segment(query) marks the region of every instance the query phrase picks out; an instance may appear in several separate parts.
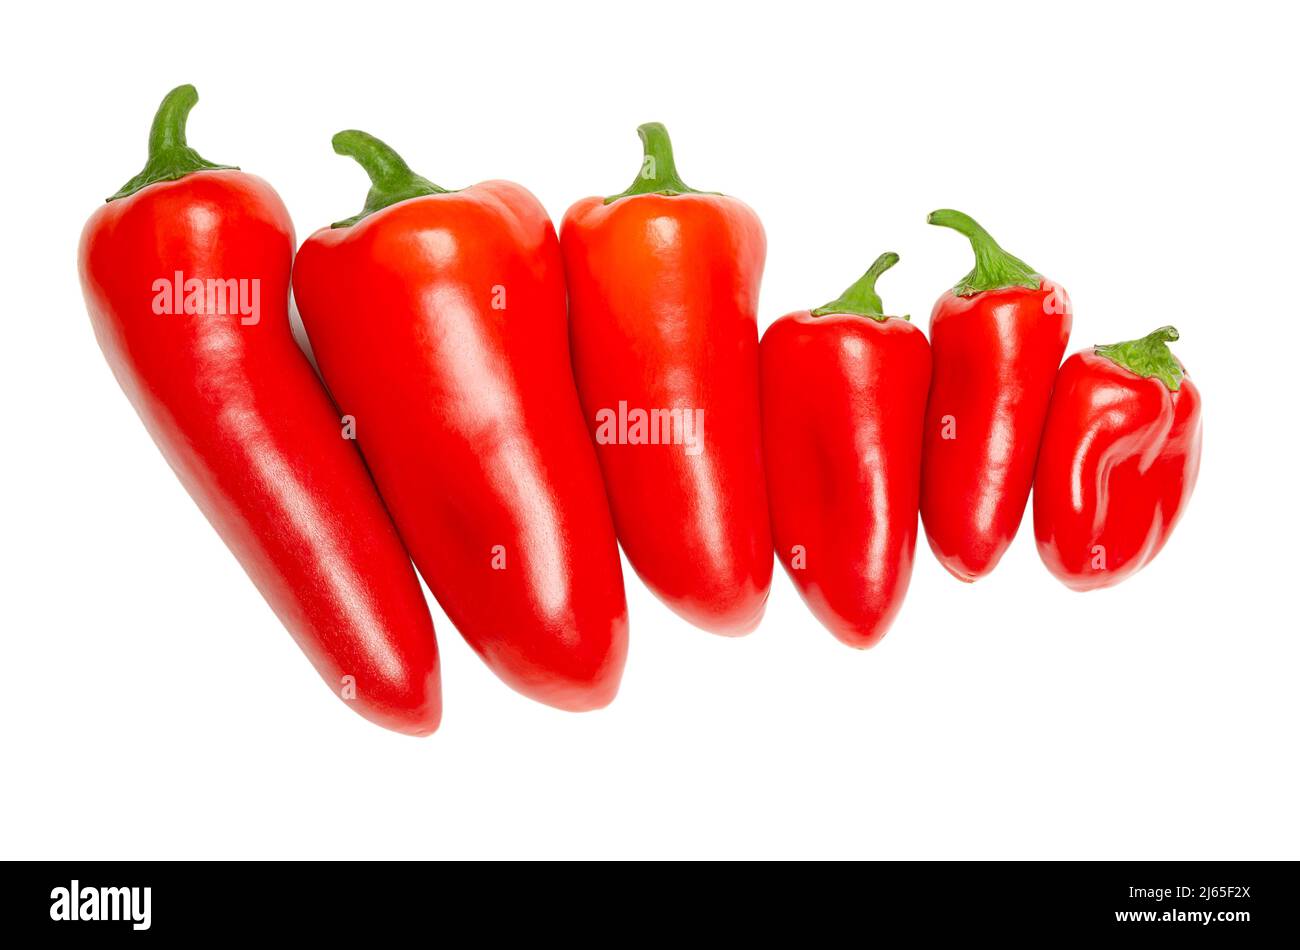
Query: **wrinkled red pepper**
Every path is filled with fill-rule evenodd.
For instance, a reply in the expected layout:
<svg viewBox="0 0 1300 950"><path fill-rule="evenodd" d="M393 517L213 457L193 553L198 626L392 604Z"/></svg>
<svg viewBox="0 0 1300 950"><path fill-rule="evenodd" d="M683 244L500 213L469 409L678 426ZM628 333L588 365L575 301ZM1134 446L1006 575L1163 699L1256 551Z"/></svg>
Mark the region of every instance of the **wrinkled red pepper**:
<svg viewBox="0 0 1300 950"><path fill-rule="evenodd" d="M1041 446L1034 489L1034 527L1040 555L1051 572L1071 589L1086 591L1116 584L1149 563L1162 549L1190 498L1198 472L1201 449L1201 395L1166 344L1179 338L1176 329L1167 325L1140 339L1081 351L1065 361L1057 378Z"/></svg>
<svg viewBox="0 0 1300 950"><path fill-rule="evenodd" d="M772 323L760 345L763 433L772 526L777 554L812 612L835 636L852 647L869 648L883 637L901 606L910 579L916 539L923 422L931 371L930 349L923 333L904 318L886 316L874 287L878 276L898 261L896 253L881 255L866 274L838 299L816 310L793 312Z"/></svg>
<svg viewBox="0 0 1300 950"><path fill-rule="evenodd" d="M531 698L571 711L607 705L617 691L627 651L627 612L616 540L598 466L574 388L568 347L563 268L556 231L540 203L520 185L494 180L450 193L414 173L392 149L361 131L335 135L334 150L357 159L373 184L360 215L312 234L299 251L293 277L295 298L323 376L344 410L356 418L358 442L421 574L462 635L504 682Z"/></svg>
<svg viewBox="0 0 1300 950"><path fill-rule="evenodd" d="M766 249L764 231L755 213L737 199L690 189L678 176L666 129L656 122L638 128L646 150L641 174L627 191L607 199L585 198L569 208L561 230L568 285L574 369L588 424L595 438L620 540L631 564L654 594L694 625L727 636L751 631L761 619L770 585L773 556L763 472L758 403L757 302Z"/></svg>
<svg viewBox="0 0 1300 950"><path fill-rule="evenodd" d="M1032 484L1039 442L1056 373L1072 327L1070 305L1064 289L1003 250L984 229L962 212L942 210L931 213L929 223L952 228L969 237L976 257L975 269L936 302L929 325L934 372L925 423L920 512L931 548L945 568L962 581L972 581L992 571L1019 529Z"/></svg>
<svg viewBox="0 0 1300 950"><path fill-rule="evenodd" d="M438 656L428 606L396 531L356 449L344 438L340 417L290 332L287 304L294 240L291 219L275 191L262 179L205 161L186 145L185 123L198 94L187 84L167 94L153 123L147 166L91 217L81 237L81 281L97 339L119 383L178 477L327 683L364 717L402 733L427 734L437 729L441 711Z"/></svg>

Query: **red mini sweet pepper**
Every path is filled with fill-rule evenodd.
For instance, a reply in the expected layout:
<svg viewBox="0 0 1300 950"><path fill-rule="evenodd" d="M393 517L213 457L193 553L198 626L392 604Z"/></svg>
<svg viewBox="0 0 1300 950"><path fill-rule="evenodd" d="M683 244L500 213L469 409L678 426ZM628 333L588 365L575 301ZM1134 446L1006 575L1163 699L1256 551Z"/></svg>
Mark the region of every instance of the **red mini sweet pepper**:
<svg viewBox="0 0 1300 950"><path fill-rule="evenodd" d="M812 612L840 640L859 649L872 646L883 637L902 604L911 576L917 531L923 421L931 371L931 351L923 333L904 318L886 316L875 287L878 276L898 261L896 253L880 256L864 276L835 301L813 310L787 314L770 325L760 344L763 434L772 529L778 556Z"/></svg>
<svg viewBox="0 0 1300 950"><path fill-rule="evenodd" d="M461 634L506 683L531 698L571 711L605 706L617 692L627 650L627 612L615 534L597 462L575 393L568 347L563 269L557 235L543 207L525 188L507 181L491 181L450 192L414 173L390 147L361 131L345 131L333 137L335 151L355 158L373 183L361 214L311 235L299 251L293 274L294 296L323 376L345 412L355 417L359 444L422 576Z"/></svg>
<svg viewBox="0 0 1300 950"><path fill-rule="evenodd" d="M718 634L737 635L751 631L761 619L770 584L773 558L763 473L758 403L757 301L766 248L764 232L756 214L737 199L690 189L678 176L667 132L659 123L638 128L646 151L640 175L626 191L610 198L590 197L573 204L564 218L561 235L568 284L574 369L587 423L595 439L619 537L630 562L652 591L688 621Z"/></svg>
<svg viewBox="0 0 1300 950"><path fill-rule="evenodd" d="M1071 589L1085 591L1117 584L1150 562L1162 549L1190 498L1198 472L1201 449L1201 395L1167 345L1179 335L1167 325L1140 339L1081 351L1068 358L1058 374L1041 445L1034 488L1034 526L1040 556L1051 572Z"/></svg>
<svg viewBox="0 0 1300 950"><path fill-rule="evenodd" d="M952 228L969 237L976 259L974 270L936 302L929 327L934 369L925 422L920 509L929 544L944 567L962 581L972 581L992 571L1019 529L1032 485L1039 442L1055 376L1069 336L1072 316L1065 289L1041 276L1022 261L1004 251L982 227L964 213L941 209L930 214L929 223Z"/></svg>
<svg viewBox="0 0 1300 950"><path fill-rule="evenodd" d="M198 93L186 84L167 94L153 122L147 166L89 219L80 242L80 276L95 334L115 376L178 477L330 687L364 717L397 731L426 735L438 726L441 709L438 656L428 607L401 541L355 447L343 437L344 425L308 361L291 336L287 306L294 237L290 217L275 191L260 178L202 160L186 143L185 124Z"/></svg>

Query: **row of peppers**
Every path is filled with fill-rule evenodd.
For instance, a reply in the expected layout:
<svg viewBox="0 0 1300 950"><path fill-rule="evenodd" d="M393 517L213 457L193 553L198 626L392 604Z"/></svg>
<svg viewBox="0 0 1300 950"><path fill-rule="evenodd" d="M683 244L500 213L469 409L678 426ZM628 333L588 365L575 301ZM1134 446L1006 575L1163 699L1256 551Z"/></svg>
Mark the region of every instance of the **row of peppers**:
<svg viewBox="0 0 1300 950"><path fill-rule="evenodd" d="M617 544L649 588L689 622L722 635L742 635L758 625L769 591L774 549L816 617L846 644L866 648L881 639L900 607L911 573L919 514L934 553L953 575L969 582L990 572L1014 537L1033 487L1035 536L1048 569L1080 591L1116 583L1148 562L1163 546L1193 487L1200 453L1200 395L1166 345L1178 334L1169 326L1133 342L1087 349L1061 363L1072 320L1066 291L1006 252L969 216L945 209L929 218L970 238L977 266L934 306L929 339L905 317L887 316L874 284L899 258L887 253L834 302L779 318L758 341L756 314L766 237L757 216L739 200L684 185L662 125L641 126L645 162L625 193L575 203L557 234L542 205L520 185L496 180L451 192L414 173L390 147L361 131L339 132L332 145L364 167L373 183L360 214L314 233L297 251L289 213L264 180L202 159L186 144L185 123L198 94L184 85L166 96L151 128L147 166L89 219L80 244L80 274L95 332L114 373L174 470L325 680L365 717L406 734L432 733L442 714L434 628L411 562L463 636L503 681L527 696L570 711L602 707L615 697L627 652L628 619ZM211 283L257 278L263 309L256 321L213 313ZM157 280L174 275L186 288L181 312L159 317ZM648 410L652 426L698 419L693 450L644 426ZM294 341L288 315L289 281L320 375ZM599 430L618 407L618 435Z"/></svg>

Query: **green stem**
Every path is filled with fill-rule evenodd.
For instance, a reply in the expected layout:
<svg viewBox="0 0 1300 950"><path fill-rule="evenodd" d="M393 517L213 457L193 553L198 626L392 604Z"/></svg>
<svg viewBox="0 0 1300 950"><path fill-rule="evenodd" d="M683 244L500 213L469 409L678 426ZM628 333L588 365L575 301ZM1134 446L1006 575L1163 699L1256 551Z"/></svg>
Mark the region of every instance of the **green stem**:
<svg viewBox="0 0 1300 950"><path fill-rule="evenodd" d="M951 228L969 238L976 257L975 268L952 289L955 295L962 296L1014 286L1036 289L1041 285L1042 277L1023 261L1009 254L976 222L964 213L949 209L933 211L927 218L927 223Z"/></svg>
<svg viewBox="0 0 1300 950"><path fill-rule="evenodd" d="M186 125L189 112L198 101L198 95L194 85L184 84L170 91L162 100L150 130L147 162L142 171L106 200L111 201L126 197L153 183L180 179L195 171L217 169L235 169L236 166L220 165L206 161L186 144Z"/></svg>
<svg viewBox="0 0 1300 950"><path fill-rule="evenodd" d="M664 124L653 122L640 125L637 130L643 144L644 154L641 170L631 186L623 192L605 199L605 205L623 198L637 195L657 194L670 196L688 194L720 194L716 192L701 192L686 185L678 174L670 140Z"/></svg>
<svg viewBox="0 0 1300 950"><path fill-rule="evenodd" d="M821 316L840 313L861 315L882 322L889 318L883 312L882 302L875 288L876 281L884 272L899 262L899 256L893 252L888 252L879 256L863 276L846 290L840 297L823 306L811 311L812 316ZM910 318L904 315L905 320Z"/></svg>
<svg viewBox="0 0 1300 950"><path fill-rule="evenodd" d="M414 173L400 156L388 145L367 133L355 129L338 132L331 141L336 153L354 158L368 174L372 184L360 213L348 219L333 223L332 228L351 226L371 214L398 202L422 196L451 193L449 191Z"/></svg>
<svg viewBox="0 0 1300 950"><path fill-rule="evenodd" d="M1143 378L1157 377L1171 391L1178 391L1185 372L1166 344L1179 339L1179 332L1173 326L1164 326L1139 339L1115 344L1094 346L1094 352Z"/></svg>

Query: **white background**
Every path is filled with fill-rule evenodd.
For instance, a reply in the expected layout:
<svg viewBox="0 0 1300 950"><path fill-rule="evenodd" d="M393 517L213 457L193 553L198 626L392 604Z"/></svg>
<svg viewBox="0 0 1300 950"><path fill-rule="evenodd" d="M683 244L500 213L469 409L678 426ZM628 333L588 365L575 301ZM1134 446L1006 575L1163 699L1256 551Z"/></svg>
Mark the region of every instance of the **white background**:
<svg viewBox="0 0 1300 950"><path fill-rule="evenodd" d="M11 5L6 13L3 263L3 686L0 690L0 856L39 858L238 857L745 857L1300 858L1296 612L1297 197L1295 24L1281 5L999 4L646 4L276 4ZM764 220L770 245L759 323L833 298L884 249L903 255L880 285L887 307L927 325L932 300L971 267L966 241L923 222L936 206L968 210L1016 254L1069 289L1076 309L1072 350L1176 324L1184 338L1174 346L1205 395L1205 456L1199 487L1168 548L1152 566L1113 591L1071 594L1039 564L1028 524L993 576L967 587L946 576L922 542L908 602L884 644L864 654L844 648L814 622L779 569L764 624L746 640L721 640L678 621L627 571L633 643L620 698L605 712L576 716L535 705L499 684L435 608L444 668L445 721L435 737L417 741L372 727L329 694L165 465L111 377L91 334L76 278L75 249L84 219L143 164L148 126L161 95L182 81L199 87L189 140L204 156L264 176L281 192L302 237L361 208L365 175L328 146L333 131L359 126L391 142L420 173L449 188L499 176L526 183L557 219L576 198L621 191L639 168L638 123L659 119L671 129L686 182L746 199Z"/></svg>

